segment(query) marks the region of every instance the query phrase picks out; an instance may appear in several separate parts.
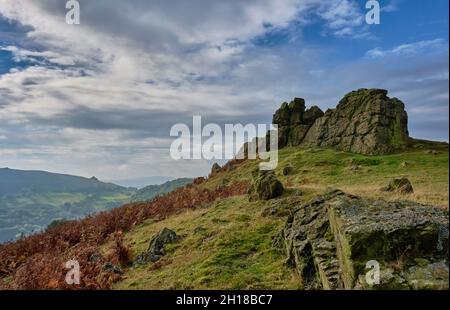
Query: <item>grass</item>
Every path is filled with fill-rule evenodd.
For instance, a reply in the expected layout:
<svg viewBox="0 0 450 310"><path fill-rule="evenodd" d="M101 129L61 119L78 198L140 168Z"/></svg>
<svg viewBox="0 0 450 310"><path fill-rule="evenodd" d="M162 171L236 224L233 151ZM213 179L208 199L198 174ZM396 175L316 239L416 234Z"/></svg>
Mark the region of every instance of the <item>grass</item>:
<svg viewBox="0 0 450 310"><path fill-rule="evenodd" d="M285 259L282 254L276 252L272 244L272 239L284 225L286 217L261 217L261 211L273 202L263 202L249 203L246 196L225 199L210 205L181 213L159 222L148 220L125 235L125 242L131 246L134 255L146 250L151 238L165 226L184 236L181 241L168 247L167 254L159 262L145 266L127 268L124 280L116 284L115 289L299 289L299 280L292 270L284 264ZM279 151L279 163L276 173L287 189L286 197L299 188L303 192L302 201L306 201L328 190L337 188L359 196L389 200L408 200L435 205L448 209L448 171L448 145L418 141L415 146L401 153L382 156L367 156L324 149L285 148ZM214 188L220 185L237 180L251 180L251 172L257 165L258 161L248 161L239 165L236 169L218 174L199 186L207 188ZM414 188L414 194L404 195L379 191L391 178L408 177ZM294 166L294 174L287 176L282 176L282 169L288 165ZM427 153L426 149L434 149L440 152L436 155Z"/></svg>
<svg viewBox="0 0 450 310"><path fill-rule="evenodd" d="M116 289L275 289L297 289L299 281L292 272L284 263L285 258L272 247L272 236L276 235L284 224L284 219L274 218L263 218L260 213L264 208L264 203L249 203L244 195L223 200L208 207L182 213L161 222L155 223L150 220L126 235L125 241L132 246L134 255L146 250L151 237L164 227L169 228L184 236L181 241L167 248L168 254L159 262L146 266L128 269L125 280L117 284Z"/></svg>

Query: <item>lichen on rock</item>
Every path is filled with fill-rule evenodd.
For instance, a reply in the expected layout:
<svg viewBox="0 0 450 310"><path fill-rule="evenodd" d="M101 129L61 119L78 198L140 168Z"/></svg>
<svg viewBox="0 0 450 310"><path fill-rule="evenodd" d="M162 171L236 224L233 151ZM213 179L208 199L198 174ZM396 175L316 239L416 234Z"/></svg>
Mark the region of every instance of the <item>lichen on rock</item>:
<svg viewBox="0 0 450 310"><path fill-rule="evenodd" d="M404 105L401 101L396 98L388 98L386 90L378 89L362 89L349 93L341 100L335 109L331 109L326 112L324 116L317 119L304 137L302 144L310 146L325 147L330 147L339 150L370 155L381 154L386 154L405 147L408 143L409 139L409 135L407 127L408 120Z"/></svg>
<svg viewBox="0 0 450 310"><path fill-rule="evenodd" d="M173 231L167 228L163 228L159 233L152 237L149 245L148 250L138 255L136 259L135 263L139 265L158 261L161 257L165 255L165 246L168 244L173 243L178 241L182 238Z"/></svg>
<svg viewBox="0 0 450 310"><path fill-rule="evenodd" d="M396 192L402 194L409 194L414 192L411 182L406 178L397 178L392 180L391 180L389 184L385 187L381 188L382 191L391 192Z"/></svg>
<svg viewBox="0 0 450 310"><path fill-rule="evenodd" d="M281 196L284 192L284 188L282 184L275 175L274 171L270 170L265 171L259 169L255 169L252 173L253 181L248 193L250 201L263 200L267 200L275 198Z"/></svg>
<svg viewBox="0 0 450 310"><path fill-rule="evenodd" d="M367 262L375 260L380 264L380 284L369 287L373 289L394 289L398 288L423 289L433 287L448 288L448 214L439 208L410 202L390 202L366 199L346 194L337 190L322 197L317 197L309 203L298 207L289 218L277 241L288 257L288 262L296 268L304 288L341 289L368 288L368 284L364 282ZM427 275L423 278L420 274Z"/></svg>
<svg viewBox="0 0 450 310"><path fill-rule="evenodd" d="M315 120L323 115L323 111L316 106L311 107L310 109L305 111L305 100L301 98L295 98L289 104L285 102L281 106L275 113L273 117L273 124L278 124L278 145L280 149L287 146L296 146L300 144L311 126L315 121Z"/></svg>

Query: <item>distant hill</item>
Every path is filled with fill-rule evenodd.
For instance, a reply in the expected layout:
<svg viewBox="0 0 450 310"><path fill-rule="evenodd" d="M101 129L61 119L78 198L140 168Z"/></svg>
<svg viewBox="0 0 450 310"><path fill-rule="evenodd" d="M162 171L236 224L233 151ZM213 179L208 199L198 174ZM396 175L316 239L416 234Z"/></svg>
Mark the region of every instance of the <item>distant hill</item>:
<svg viewBox="0 0 450 310"><path fill-rule="evenodd" d="M171 181L169 181L163 184L159 185L151 185L143 188L137 191L131 198L133 202L150 200L155 197L172 191L177 188L185 186L193 181L193 179L187 178L181 178Z"/></svg>
<svg viewBox="0 0 450 310"><path fill-rule="evenodd" d="M174 180L174 178L165 176L150 176L148 177L134 178L126 179L114 180L110 180L111 183L117 184L121 186L128 187L142 188L149 185L160 185L164 183L169 181Z"/></svg>
<svg viewBox="0 0 450 310"><path fill-rule="evenodd" d="M106 183L99 181L96 177L88 178L63 174L59 174L42 171L31 171L17 170L6 168L0 169L0 195L13 195L17 193L30 192L46 192L50 191L55 192L65 192L76 193L81 192L86 194L104 192L112 192L123 189L123 187L110 183Z"/></svg>
<svg viewBox="0 0 450 310"><path fill-rule="evenodd" d="M96 177L89 178L39 171L27 171L4 168L0 170L0 242L12 240L20 236L43 230L52 221L60 219L77 219L96 212L112 209L130 201L130 197L134 194L136 188L128 188L109 183L100 182Z"/></svg>

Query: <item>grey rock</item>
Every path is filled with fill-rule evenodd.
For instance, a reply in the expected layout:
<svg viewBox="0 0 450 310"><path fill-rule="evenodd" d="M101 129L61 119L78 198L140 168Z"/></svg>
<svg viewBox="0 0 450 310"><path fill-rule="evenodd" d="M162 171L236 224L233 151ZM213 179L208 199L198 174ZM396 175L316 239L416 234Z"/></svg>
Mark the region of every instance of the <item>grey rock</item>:
<svg viewBox="0 0 450 310"><path fill-rule="evenodd" d="M386 90L378 89L361 89L347 94L340 102L335 109L330 109L321 117L316 120L303 139L302 145L318 147L333 148L338 150L370 155L391 153L396 150L406 147L410 141L407 127L408 119L403 103L399 100L395 98L388 98Z"/></svg>
<svg viewBox="0 0 450 310"><path fill-rule="evenodd" d="M284 193L284 188L282 184L278 179L273 171L264 171L257 169L252 172L253 177L253 181L248 193L250 201L263 200L267 200L279 197Z"/></svg>
<svg viewBox="0 0 450 310"><path fill-rule="evenodd" d="M300 144L311 126L317 118L321 117L323 113L316 105L305 112L305 100L301 98L296 98L290 103L283 103L280 108L275 113L273 117L273 124L278 124L278 147L281 148L288 146L296 146Z"/></svg>
<svg viewBox="0 0 450 310"><path fill-rule="evenodd" d="M439 208L410 202L390 202L366 199L346 194L337 190L323 196L317 197L307 204L299 206L288 219L284 228L275 241L275 245L281 248L287 254L287 262L297 270L304 288L339 289L405 289L448 288L448 214ZM379 262L381 270L380 284L371 286L365 283L366 263L372 260Z"/></svg>
<svg viewBox="0 0 450 310"><path fill-rule="evenodd" d="M135 261L135 263L139 265L142 264L146 264L150 262L154 262L158 261L161 257L165 255L165 251L164 249L167 244L175 243L181 239L175 232L169 229L165 228L162 230L151 239L148 250L138 255Z"/></svg>
<svg viewBox="0 0 450 310"><path fill-rule="evenodd" d="M387 186L381 189L382 191L391 192L396 192L402 194L409 194L414 192L413 188L410 181L406 178L396 178L398 179L393 179Z"/></svg>
<svg viewBox="0 0 450 310"><path fill-rule="evenodd" d="M102 267L102 270L107 272L111 272L113 273L122 275L124 273L122 269L118 266L115 265L110 262L106 262Z"/></svg>

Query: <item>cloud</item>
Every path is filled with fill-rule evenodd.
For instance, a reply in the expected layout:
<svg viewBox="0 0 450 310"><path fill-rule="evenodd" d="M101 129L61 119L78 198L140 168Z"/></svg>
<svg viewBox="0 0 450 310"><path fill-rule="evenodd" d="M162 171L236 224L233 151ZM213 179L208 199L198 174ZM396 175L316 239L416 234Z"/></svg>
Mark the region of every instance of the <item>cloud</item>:
<svg viewBox="0 0 450 310"><path fill-rule="evenodd" d="M371 58L378 58L392 56L408 56L426 53L433 52L437 53L443 51L448 50L448 43L444 39L438 38L439 39L419 41L413 43L403 44L395 47L391 49L386 49L378 48L372 49L366 52L366 57Z"/></svg>
<svg viewBox="0 0 450 310"><path fill-rule="evenodd" d="M361 38L369 35L368 28L365 24L365 18L359 7L357 2L346 0L337 0L339 1L323 2L318 11L318 15L326 21L326 31L330 32L338 37L344 37Z"/></svg>

